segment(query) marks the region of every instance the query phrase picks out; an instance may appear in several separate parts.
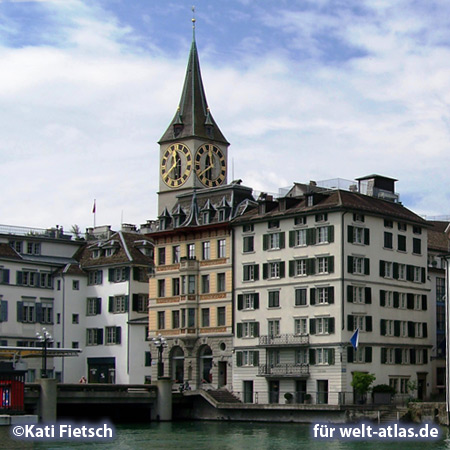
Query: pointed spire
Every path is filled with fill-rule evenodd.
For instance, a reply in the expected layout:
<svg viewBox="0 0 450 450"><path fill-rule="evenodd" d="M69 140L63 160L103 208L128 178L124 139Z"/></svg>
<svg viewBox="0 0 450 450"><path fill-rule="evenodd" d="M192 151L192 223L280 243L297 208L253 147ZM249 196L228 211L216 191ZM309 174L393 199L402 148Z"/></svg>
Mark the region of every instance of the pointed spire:
<svg viewBox="0 0 450 450"><path fill-rule="evenodd" d="M168 128L160 140L160 143L182 138L195 137L203 139L211 139L212 134L215 141L221 142L229 144L217 125L214 120L209 110L203 85L195 37L195 16L192 20L193 26L193 36L185 78L184 84L178 109Z"/></svg>

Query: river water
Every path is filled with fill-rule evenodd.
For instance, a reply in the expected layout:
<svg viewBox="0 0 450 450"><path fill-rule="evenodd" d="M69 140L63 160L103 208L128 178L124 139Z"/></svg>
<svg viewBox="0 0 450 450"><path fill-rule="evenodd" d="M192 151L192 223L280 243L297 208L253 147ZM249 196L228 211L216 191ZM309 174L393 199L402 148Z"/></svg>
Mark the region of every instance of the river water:
<svg viewBox="0 0 450 450"><path fill-rule="evenodd" d="M116 425L116 440L107 442L40 442L30 443L22 441L12 440L9 436L9 427L0 427L0 449L37 449L44 450L89 449L138 450L142 449L163 450L167 449L224 450L289 450L297 449L320 450L373 450L377 449L422 450L437 450L450 449L450 436L446 427L441 430L442 438L437 441L392 442L376 441L344 441L340 440L324 441L312 438L310 425L296 424L232 422L209 422L194 421L190 422L152 423L145 425Z"/></svg>

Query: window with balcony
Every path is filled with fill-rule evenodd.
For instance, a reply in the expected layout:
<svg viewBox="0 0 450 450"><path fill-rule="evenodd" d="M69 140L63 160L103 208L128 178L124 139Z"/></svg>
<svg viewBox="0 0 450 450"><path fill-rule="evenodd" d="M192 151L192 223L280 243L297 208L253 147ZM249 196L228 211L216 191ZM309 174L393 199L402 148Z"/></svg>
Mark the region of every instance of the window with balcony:
<svg viewBox="0 0 450 450"><path fill-rule="evenodd" d="M305 316L300 318L295 318L294 321L294 330L296 335L305 335L308 333L307 328L307 324L308 320Z"/></svg>

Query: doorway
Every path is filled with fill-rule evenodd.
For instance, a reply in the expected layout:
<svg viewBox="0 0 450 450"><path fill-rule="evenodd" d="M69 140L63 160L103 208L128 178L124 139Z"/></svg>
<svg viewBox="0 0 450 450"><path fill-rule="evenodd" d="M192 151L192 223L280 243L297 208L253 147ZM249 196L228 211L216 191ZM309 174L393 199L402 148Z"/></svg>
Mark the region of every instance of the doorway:
<svg viewBox="0 0 450 450"><path fill-rule="evenodd" d="M243 399L244 403L253 403L253 381L244 381L243 384Z"/></svg>
<svg viewBox="0 0 450 450"><path fill-rule="evenodd" d="M426 396L426 374L417 374L417 398L420 400L424 400Z"/></svg>
<svg viewBox="0 0 450 450"><path fill-rule="evenodd" d="M269 403L279 404L279 394L280 384L279 380L272 380L274 381L269 381Z"/></svg>
<svg viewBox="0 0 450 450"><path fill-rule="evenodd" d="M307 385L306 380L296 380L295 395L295 402L298 403L304 403L305 401L305 397L307 392L306 389Z"/></svg>
<svg viewBox="0 0 450 450"><path fill-rule="evenodd" d="M317 403L320 404L328 404L328 380L317 380Z"/></svg>
<svg viewBox="0 0 450 450"><path fill-rule="evenodd" d="M227 362L225 361L219 361L218 364L218 373L219 371L218 380L218 386L219 388L226 385L227 383Z"/></svg>

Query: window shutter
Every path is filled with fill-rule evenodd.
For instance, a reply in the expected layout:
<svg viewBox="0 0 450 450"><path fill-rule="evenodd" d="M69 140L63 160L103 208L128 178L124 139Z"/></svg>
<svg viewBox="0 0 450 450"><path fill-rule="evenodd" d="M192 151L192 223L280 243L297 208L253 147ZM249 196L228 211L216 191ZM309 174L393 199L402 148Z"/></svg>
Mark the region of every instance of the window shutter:
<svg viewBox="0 0 450 450"><path fill-rule="evenodd" d="M401 325L399 320L394 320L394 336L399 337L400 335L400 327Z"/></svg>
<svg viewBox="0 0 450 450"><path fill-rule="evenodd" d="M315 288L311 288L310 291L310 305L315 305L315 298L316 290Z"/></svg>
<svg viewBox="0 0 450 450"><path fill-rule="evenodd" d="M267 250L268 249L268 245L269 235L265 234L267 235L263 235L263 250Z"/></svg>
<svg viewBox="0 0 450 450"><path fill-rule="evenodd" d="M372 302L371 289L370 287L366 287L365 290L365 303L367 304L371 304Z"/></svg>
<svg viewBox="0 0 450 450"><path fill-rule="evenodd" d="M386 364L387 358L387 349L385 348L381 348L381 364Z"/></svg>
<svg viewBox="0 0 450 450"><path fill-rule="evenodd" d="M316 334L315 319L313 319L311 318L309 322L310 322L309 326L310 330L309 330L311 335L312 335Z"/></svg>
<svg viewBox="0 0 450 450"><path fill-rule="evenodd" d="M347 235L348 241L349 243L353 243L353 239L354 227L352 226L348 226L348 231Z"/></svg>
<svg viewBox="0 0 450 450"><path fill-rule="evenodd" d="M328 303L330 304L334 304L334 287L331 286L327 288L328 292Z"/></svg>
<svg viewBox="0 0 450 450"><path fill-rule="evenodd" d="M237 323L236 332L236 334L238 338L242 338L242 323Z"/></svg>
<svg viewBox="0 0 450 450"><path fill-rule="evenodd" d="M372 347L368 346L370 347L365 347L365 362L367 363L371 363L372 361Z"/></svg>
<svg viewBox="0 0 450 450"><path fill-rule="evenodd" d="M283 232L279 233L279 241L280 249L284 249L285 247L285 234L286 233Z"/></svg>
<svg viewBox="0 0 450 450"><path fill-rule="evenodd" d="M348 346L350 347L347 347L347 363L353 363L354 359L354 350L352 346Z"/></svg>
<svg viewBox="0 0 450 450"><path fill-rule="evenodd" d="M127 267L125 269L125 280L129 280L130 276L130 269L131 268Z"/></svg>
<svg viewBox="0 0 450 450"><path fill-rule="evenodd" d="M108 307L108 312L113 312L114 306L114 298L113 296L109 296Z"/></svg>
<svg viewBox="0 0 450 450"><path fill-rule="evenodd" d="M97 314L101 314L101 298L97 298Z"/></svg>
<svg viewBox="0 0 450 450"><path fill-rule="evenodd" d="M366 316L366 324L365 322L366 327L366 331L368 332L372 332L373 329L372 324L372 316Z"/></svg>
<svg viewBox="0 0 450 450"><path fill-rule="evenodd" d="M280 278L284 278L285 276L285 262L283 261L278 264L280 264L279 268L280 266Z"/></svg>
<svg viewBox="0 0 450 450"><path fill-rule="evenodd" d="M315 258L310 258L306 260L306 269L307 275L311 275L315 274L315 262L316 264Z"/></svg>
<svg viewBox="0 0 450 450"><path fill-rule="evenodd" d="M414 309L414 295L412 293L408 293L407 296L407 309Z"/></svg>
<svg viewBox="0 0 450 450"><path fill-rule="evenodd" d="M121 344L121 327L116 327L116 342L114 343L118 344Z"/></svg>
<svg viewBox="0 0 450 450"><path fill-rule="evenodd" d="M414 349L410 349L410 364L416 364L416 350Z"/></svg>
<svg viewBox="0 0 450 450"><path fill-rule="evenodd" d="M259 337L259 322L254 322L253 325L253 337Z"/></svg>
<svg viewBox="0 0 450 450"><path fill-rule="evenodd" d="M424 283L426 282L426 270L425 268L421 268L421 282Z"/></svg>
<svg viewBox="0 0 450 450"><path fill-rule="evenodd" d="M332 225L330 226L328 226L328 242L330 243L334 242L334 226Z"/></svg>
<svg viewBox="0 0 450 450"><path fill-rule="evenodd" d="M393 277L394 279L398 279L399 277L399 267L398 263L394 262L393 265Z"/></svg>
<svg viewBox="0 0 450 450"><path fill-rule="evenodd" d="M364 274L366 275L370 275L370 259L368 258L364 258Z"/></svg>
<svg viewBox="0 0 450 450"><path fill-rule="evenodd" d="M347 262L348 268L348 273L352 274L353 272L353 258L352 256L348 256L348 264Z"/></svg>
<svg viewBox="0 0 450 450"><path fill-rule="evenodd" d="M355 331L353 330L354 324L354 319L352 315L347 315L347 327L348 331Z"/></svg>
<svg viewBox="0 0 450 450"><path fill-rule="evenodd" d="M125 297L125 312L128 312L129 310L129 297L127 294Z"/></svg>
<svg viewBox="0 0 450 450"><path fill-rule="evenodd" d="M9 284L10 277L10 273L9 269L3 269L2 272L2 282L5 284Z"/></svg>
<svg viewBox="0 0 450 450"><path fill-rule="evenodd" d="M21 301L17 302L17 322L23 322L23 303L24 302Z"/></svg>
<svg viewBox="0 0 450 450"><path fill-rule="evenodd" d="M138 312L138 306L139 298L138 294L132 294L132 311Z"/></svg>
<svg viewBox="0 0 450 450"><path fill-rule="evenodd" d="M1 303L0 318L0 322L6 322L8 319L8 301L4 300L2 300Z"/></svg>
<svg viewBox="0 0 450 450"><path fill-rule="evenodd" d="M386 334L386 323L385 319L380 319L380 335L385 336Z"/></svg>
<svg viewBox="0 0 450 450"><path fill-rule="evenodd" d="M263 279L267 279L268 277L268 263L264 263L263 266Z"/></svg>
<svg viewBox="0 0 450 450"><path fill-rule="evenodd" d="M335 332L335 318L333 317L329 318L328 319L328 330L330 334Z"/></svg>
<svg viewBox="0 0 450 450"><path fill-rule="evenodd" d="M423 323L422 328L422 335L425 339L426 338L428 337L427 328L427 323L425 323L427 322Z"/></svg>
<svg viewBox="0 0 450 450"><path fill-rule="evenodd" d="M384 277L385 275L385 261L381 260L380 261L380 277Z"/></svg>
<svg viewBox="0 0 450 450"><path fill-rule="evenodd" d="M334 271L334 256L329 256L328 259L328 273L333 273Z"/></svg>
<svg viewBox="0 0 450 450"><path fill-rule="evenodd" d="M240 351L236 352L236 365L237 367L241 367L242 365L242 353L243 352Z"/></svg>
<svg viewBox="0 0 450 450"><path fill-rule="evenodd" d="M254 351L253 354L253 364L254 366L258 366L259 364L259 351Z"/></svg>
<svg viewBox="0 0 450 450"><path fill-rule="evenodd" d="M18 285L22 285L23 283L23 272L19 271L17 271L16 274L16 284Z"/></svg>
<svg viewBox="0 0 450 450"><path fill-rule="evenodd" d="M399 308L399 292L395 291L393 293L393 307L395 308Z"/></svg>
<svg viewBox="0 0 450 450"><path fill-rule="evenodd" d="M370 229L366 228L364 230L364 244L366 245L370 245Z"/></svg>
<svg viewBox="0 0 450 450"><path fill-rule="evenodd" d="M259 309L259 293L255 293L254 296L254 309Z"/></svg>
<svg viewBox="0 0 450 450"><path fill-rule="evenodd" d="M351 303L353 303L353 286L349 285L347 287L347 301Z"/></svg>
<svg viewBox="0 0 450 450"><path fill-rule="evenodd" d="M395 348L394 350L395 360L395 364L401 364L402 362L402 349L398 348Z"/></svg>
<svg viewBox="0 0 450 450"><path fill-rule="evenodd" d="M415 337L415 327L414 322L410 321L409 320L407 325L408 331L408 337Z"/></svg>
<svg viewBox="0 0 450 450"><path fill-rule="evenodd" d="M334 365L335 363L335 350L334 348L330 348L329 350L328 348L328 361L329 365Z"/></svg>
<svg viewBox="0 0 450 450"><path fill-rule="evenodd" d="M407 265L406 276L407 274L407 280L409 281L413 281L414 279L414 267L411 265Z"/></svg>
<svg viewBox="0 0 450 450"><path fill-rule="evenodd" d="M315 359L316 361L315 354L315 349L309 349L309 364L311 365L315 365Z"/></svg>
<svg viewBox="0 0 450 450"><path fill-rule="evenodd" d="M243 308L243 295L241 294L240 293L237 297L237 308L238 310L242 310Z"/></svg>
<svg viewBox="0 0 450 450"><path fill-rule="evenodd" d="M260 265L256 264L252 267L254 267L254 279L255 281L259 280L259 266Z"/></svg>
<svg viewBox="0 0 450 450"><path fill-rule="evenodd" d="M295 230L290 230L289 233L289 247L294 247L295 245Z"/></svg>
<svg viewBox="0 0 450 450"><path fill-rule="evenodd" d="M42 305L41 303L37 303L35 304L36 310L36 323L43 323L43 312Z"/></svg>
<svg viewBox="0 0 450 450"><path fill-rule="evenodd" d="M103 331L105 331L101 328L99 329L97 329L97 339L98 345L102 345L103 343Z"/></svg>
<svg viewBox="0 0 450 450"><path fill-rule="evenodd" d="M315 244L315 229L313 228L308 228L306 231L306 241L307 245L311 245Z"/></svg>
<svg viewBox="0 0 450 450"><path fill-rule="evenodd" d="M423 364L427 364L428 362L428 351L427 349L423 349Z"/></svg>
<svg viewBox="0 0 450 450"><path fill-rule="evenodd" d="M140 270L141 269L137 267L133 267L133 280L135 281L139 281Z"/></svg>
<svg viewBox="0 0 450 450"><path fill-rule="evenodd" d="M422 310L426 311L427 309L427 295L422 295Z"/></svg>
<svg viewBox="0 0 450 450"><path fill-rule="evenodd" d="M110 268L108 270L108 281L113 282L114 280L114 269Z"/></svg>
<svg viewBox="0 0 450 450"><path fill-rule="evenodd" d="M292 277L294 276L295 262L295 260L290 260L289 263L289 276Z"/></svg>
<svg viewBox="0 0 450 450"><path fill-rule="evenodd" d="M380 306L384 307L385 305L385 299L386 291L382 290L380 290Z"/></svg>

